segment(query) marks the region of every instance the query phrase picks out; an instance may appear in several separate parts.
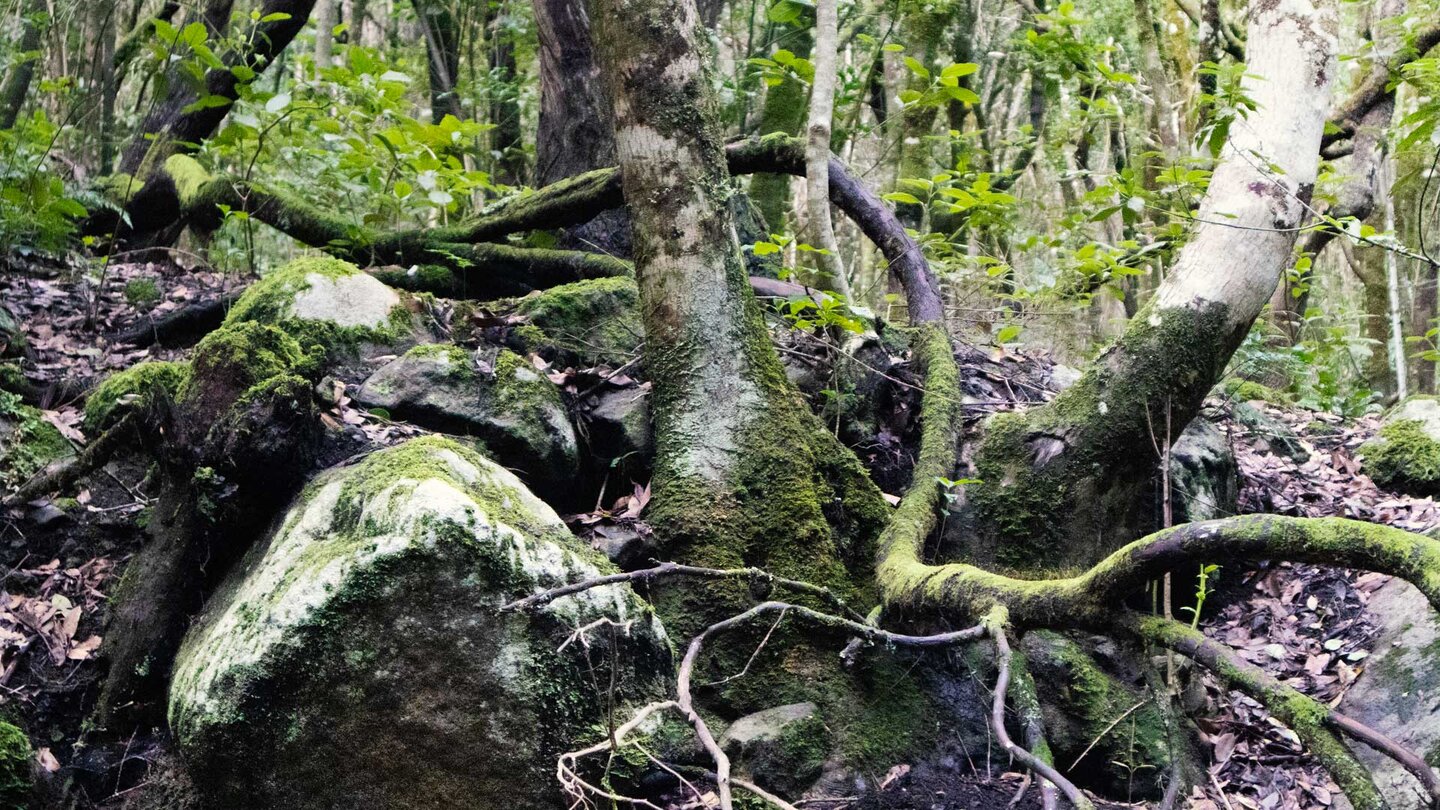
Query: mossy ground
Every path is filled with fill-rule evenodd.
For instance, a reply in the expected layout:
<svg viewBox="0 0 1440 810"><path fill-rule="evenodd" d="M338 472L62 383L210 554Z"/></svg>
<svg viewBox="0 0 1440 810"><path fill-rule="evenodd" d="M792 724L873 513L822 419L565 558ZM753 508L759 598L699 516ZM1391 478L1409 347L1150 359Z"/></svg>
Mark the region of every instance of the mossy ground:
<svg viewBox="0 0 1440 810"><path fill-rule="evenodd" d="M0 390L0 490L17 488L54 461L73 454L73 448L55 426L49 423L37 409L20 403L19 396Z"/></svg>
<svg viewBox="0 0 1440 810"><path fill-rule="evenodd" d="M33 754L30 740L23 730L11 723L0 720L0 810L22 810L29 807L32 788L31 769Z"/></svg>

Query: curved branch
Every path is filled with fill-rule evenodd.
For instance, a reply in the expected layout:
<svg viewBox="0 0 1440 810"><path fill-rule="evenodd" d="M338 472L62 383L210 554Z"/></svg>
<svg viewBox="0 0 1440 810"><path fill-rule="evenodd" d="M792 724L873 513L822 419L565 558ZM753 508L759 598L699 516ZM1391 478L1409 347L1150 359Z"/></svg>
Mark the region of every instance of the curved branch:
<svg viewBox="0 0 1440 810"><path fill-rule="evenodd" d="M1389 807L1365 769L1328 726L1350 733L1358 727L1365 728L1366 734L1356 737L1391 757L1400 746L1377 732L1335 712L1319 702L1283 684L1259 668L1243 660L1228 647L1179 622L1162 618L1132 614L1123 620L1123 626L1137 636L1187 656L1215 674L1230 688L1243 692L1261 703L1272 714L1297 734L1301 741L1335 779L1357 810L1369 810ZM1396 759L1421 781L1431 798L1433 807L1440 798L1435 775L1426 765L1419 772L1411 767L1420 759L1409 751Z"/></svg>
<svg viewBox="0 0 1440 810"><path fill-rule="evenodd" d="M1337 142L1352 139L1366 114L1382 100L1395 94L1390 84L1406 65L1422 57L1440 42L1440 24L1432 24L1416 33L1412 42L1383 65L1371 71L1363 83L1333 110L1321 142L1322 152L1327 158L1338 157L1349 152L1336 150Z"/></svg>

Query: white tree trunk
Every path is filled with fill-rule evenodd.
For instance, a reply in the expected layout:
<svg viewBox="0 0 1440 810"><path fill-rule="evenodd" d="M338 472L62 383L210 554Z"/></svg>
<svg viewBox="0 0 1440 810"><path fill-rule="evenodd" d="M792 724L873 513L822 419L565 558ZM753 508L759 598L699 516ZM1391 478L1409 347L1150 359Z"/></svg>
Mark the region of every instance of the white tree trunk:
<svg viewBox="0 0 1440 810"><path fill-rule="evenodd" d="M849 297L850 289L832 222L829 198L829 162L834 100L838 68L838 13L835 0L816 0L817 21L813 62L814 67L807 133L806 168L807 202L812 244L824 252L817 254L821 272L820 286Z"/></svg>

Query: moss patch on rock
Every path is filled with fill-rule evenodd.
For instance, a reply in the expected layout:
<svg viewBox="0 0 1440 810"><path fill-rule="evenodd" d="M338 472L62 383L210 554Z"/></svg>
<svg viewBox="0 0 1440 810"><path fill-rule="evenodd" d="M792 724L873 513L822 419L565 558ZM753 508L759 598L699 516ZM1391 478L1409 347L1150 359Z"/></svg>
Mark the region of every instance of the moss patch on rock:
<svg viewBox="0 0 1440 810"><path fill-rule="evenodd" d="M173 400L188 379L189 367L187 363L164 361L143 362L108 377L86 398L84 428L94 436L112 424L125 412L133 408L143 408L162 400Z"/></svg>
<svg viewBox="0 0 1440 810"><path fill-rule="evenodd" d="M351 264L334 258L317 256L297 259L265 275L241 296L226 318L226 325L253 322L279 326L306 345L321 345L330 350L349 348L361 343L391 344L414 336L414 318L401 295Z"/></svg>
<svg viewBox="0 0 1440 810"><path fill-rule="evenodd" d="M1376 439L1362 445L1363 469L1380 486L1422 496L1440 494L1440 443L1430 436L1420 421L1405 419L1383 425Z"/></svg>
<svg viewBox="0 0 1440 810"><path fill-rule="evenodd" d="M618 365L628 361L645 337L638 310L638 291L632 278L599 278L557 286L518 301L517 312L529 318L528 328L517 329L516 335L525 345L527 352L551 345L574 354L585 362Z"/></svg>
<svg viewBox="0 0 1440 810"><path fill-rule="evenodd" d="M0 808L7 810L21 810L31 806L32 780L31 776L33 752L29 738L22 729L7 721L0 721Z"/></svg>

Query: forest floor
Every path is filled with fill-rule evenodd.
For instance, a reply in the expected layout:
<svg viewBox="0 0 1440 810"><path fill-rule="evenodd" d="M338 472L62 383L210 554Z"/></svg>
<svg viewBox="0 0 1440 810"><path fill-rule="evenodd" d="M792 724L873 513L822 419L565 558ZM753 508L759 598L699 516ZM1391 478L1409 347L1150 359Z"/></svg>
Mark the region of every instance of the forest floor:
<svg viewBox="0 0 1440 810"><path fill-rule="evenodd" d="M137 519L148 504L144 466L122 460L94 477L66 510L47 503L31 503L0 517L0 700L23 718L37 744L41 769L56 772L63 762L85 770L84 752L71 750L99 677L92 657L101 640L105 606L124 561L142 541ZM28 344L25 372L37 386L54 386L60 398L41 402L45 414L78 447L84 444L78 394L88 382L145 359L172 359L185 350L111 343L95 336L123 334L194 302L225 296L239 285L231 276L163 260L112 264L97 296L70 282L8 273L0 276L0 299L21 320ZM1365 606L1385 577L1302 565L1280 564L1220 572L1220 588L1207 608L1202 630L1302 691L1335 706L1362 671L1377 634ZM1440 525L1440 507L1432 500L1402 497L1379 490L1359 469L1355 451L1378 430L1374 416L1355 420L1257 402L1250 404L1293 431L1293 436L1261 435L1232 417L1235 403L1214 401L1210 411L1233 445L1240 472L1240 511L1358 518L1423 532ZM1271 719L1258 703L1208 683L1210 714L1199 723L1203 741L1210 749L1209 783L1180 803L1201 810L1290 810L1332 807L1339 791L1287 730ZM881 789L862 799L809 806L863 810L1007 807L1020 782L1018 773L985 775L918 768L893 770ZM386 444L421 431L410 426L371 419L349 406L341 387L329 418L363 428L371 440ZM88 791L94 805L118 806L125 792L144 780L151 751L129 752L112 790ZM614 511L631 520L643 509L648 490L623 493ZM1039 791L1032 787L1018 808L1038 807ZM1293 460L1296 441L1309 460ZM96 771L118 764L96 762Z"/></svg>

